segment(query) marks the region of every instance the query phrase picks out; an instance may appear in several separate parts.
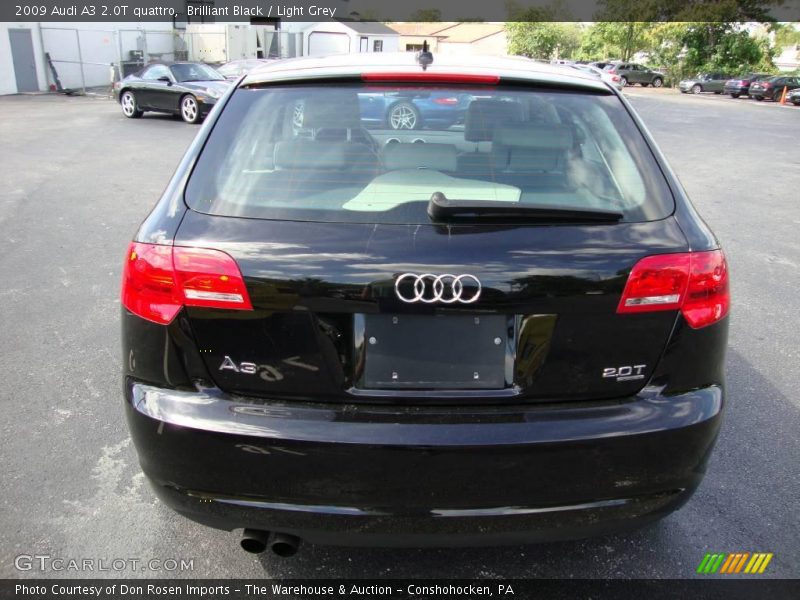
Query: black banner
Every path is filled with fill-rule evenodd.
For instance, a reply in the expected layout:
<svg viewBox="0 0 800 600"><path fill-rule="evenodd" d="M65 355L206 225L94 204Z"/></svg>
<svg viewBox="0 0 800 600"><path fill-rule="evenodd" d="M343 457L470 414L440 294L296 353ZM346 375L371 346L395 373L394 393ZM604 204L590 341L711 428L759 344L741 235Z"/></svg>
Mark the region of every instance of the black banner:
<svg viewBox="0 0 800 600"><path fill-rule="evenodd" d="M180 598L199 600L217 599L310 600L330 599L341 600L361 600L371 598L406 600L451 599L465 600L489 598L518 599L588 599L645 597L649 600L672 599L681 597L725 600L767 598L777 600L800 597L800 580L721 578L709 579L671 580L508 580L498 579L476 580L242 580L134 580L130 579L108 580L0 580L0 598L51 600L91 599L98 600L169 600Z"/></svg>
<svg viewBox="0 0 800 600"><path fill-rule="evenodd" d="M335 20L342 21L652 21L800 21L800 0L730 0L724 3L717 0L407 0L400 2L392 0L229 0L4 0L0 5L0 21L73 22L167 21L194 22L254 22L287 21L310 22Z"/></svg>

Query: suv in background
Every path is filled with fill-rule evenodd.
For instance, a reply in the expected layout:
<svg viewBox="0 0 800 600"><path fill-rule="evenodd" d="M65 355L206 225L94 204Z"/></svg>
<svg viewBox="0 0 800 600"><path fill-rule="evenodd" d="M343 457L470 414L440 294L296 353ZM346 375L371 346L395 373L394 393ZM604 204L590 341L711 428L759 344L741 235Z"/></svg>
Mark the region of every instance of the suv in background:
<svg viewBox="0 0 800 600"><path fill-rule="evenodd" d="M638 63L614 63L605 67L606 70L611 70L620 76L622 85L624 86L637 83L644 87L651 85L654 87L662 87L664 80L664 74L660 72L652 70Z"/></svg>
<svg viewBox="0 0 800 600"><path fill-rule="evenodd" d="M765 74L752 73L738 78L729 79L725 84L723 90L725 94L729 94L733 98L739 98L740 96L749 94L750 85L754 82L763 80L772 76Z"/></svg>
<svg viewBox="0 0 800 600"><path fill-rule="evenodd" d="M679 84L680 93L689 93L698 94L702 92L711 92L718 94L722 94L726 81L730 78L726 75L719 72L698 74L697 77L683 80Z"/></svg>

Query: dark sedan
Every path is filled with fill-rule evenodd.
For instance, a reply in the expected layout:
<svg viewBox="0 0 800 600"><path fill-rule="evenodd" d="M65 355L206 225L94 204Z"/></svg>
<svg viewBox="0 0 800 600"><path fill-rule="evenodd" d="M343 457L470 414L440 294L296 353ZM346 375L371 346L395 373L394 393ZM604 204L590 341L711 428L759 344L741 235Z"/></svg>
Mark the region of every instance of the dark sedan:
<svg viewBox="0 0 800 600"><path fill-rule="evenodd" d="M766 79L771 76L767 74L750 73L739 78L729 79L724 86L724 93L729 95L733 98L738 98L743 95L749 95L749 90L752 83Z"/></svg>
<svg viewBox="0 0 800 600"><path fill-rule="evenodd" d="M762 102L766 97L776 102L780 100L784 90L790 91L800 87L800 77L782 76L777 76L764 80L753 83L750 87L750 97Z"/></svg>
<svg viewBox="0 0 800 600"><path fill-rule="evenodd" d="M124 115L129 118L140 118L145 111L163 112L180 115L185 122L193 124L201 121L217 101L227 90L230 84L222 75L212 68L202 63L181 62L177 63L152 63L136 74L127 76L122 81L114 83L114 94L120 103Z"/></svg>

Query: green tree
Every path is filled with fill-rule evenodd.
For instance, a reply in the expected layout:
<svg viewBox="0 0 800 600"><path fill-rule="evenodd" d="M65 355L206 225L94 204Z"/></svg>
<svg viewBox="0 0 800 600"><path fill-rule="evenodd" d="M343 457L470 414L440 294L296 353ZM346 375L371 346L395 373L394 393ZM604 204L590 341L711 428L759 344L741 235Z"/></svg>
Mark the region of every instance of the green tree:
<svg viewBox="0 0 800 600"><path fill-rule="evenodd" d="M581 33L578 25L574 23L554 22L544 21L546 22L511 22L506 24L509 54L541 59L566 58L572 58L580 46L581 42Z"/></svg>
<svg viewBox="0 0 800 600"><path fill-rule="evenodd" d="M780 48L800 44L800 29L798 29L798 25L794 23L776 23L771 27L771 31L776 35L774 39L776 48Z"/></svg>
<svg viewBox="0 0 800 600"><path fill-rule="evenodd" d="M670 22L656 24L648 34L650 46L649 55L651 64L666 68L669 80L674 82L682 78L706 71L720 71L733 75L756 71L761 72L768 72L774 69L772 61L774 53L766 39L759 39L752 36L737 22Z"/></svg>
<svg viewBox="0 0 800 600"><path fill-rule="evenodd" d="M634 54L640 51L649 49L649 41L648 34L655 24L647 22L618 22L608 21L595 23L584 34L579 52L580 58L592 60L615 58L625 61L631 60Z"/></svg>

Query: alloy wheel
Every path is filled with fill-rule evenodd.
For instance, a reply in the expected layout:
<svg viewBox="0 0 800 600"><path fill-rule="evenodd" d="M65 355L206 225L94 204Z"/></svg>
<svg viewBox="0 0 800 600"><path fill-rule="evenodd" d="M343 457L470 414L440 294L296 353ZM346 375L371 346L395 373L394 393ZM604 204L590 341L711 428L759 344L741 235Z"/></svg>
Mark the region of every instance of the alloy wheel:
<svg viewBox="0 0 800 600"><path fill-rule="evenodd" d="M131 118L137 113L136 106L136 102L133 93L126 91L122 96L121 103L123 114L127 117Z"/></svg>
<svg viewBox="0 0 800 600"><path fill-rule="evenodd" d="M181 103L181 113L183 120L189 123L194 123L197 121L199 109L198 108L197 102L193 96L186 96Z"/></svg>
<svg viewBox="0 0 800 600"><path fill-rule="evenodd" d="M412 130L417 127L418 117L416 110L410 105L406 103L400 103L393 107L390 113L389 119L391 128L396 130L407 129Z"/></svg>

